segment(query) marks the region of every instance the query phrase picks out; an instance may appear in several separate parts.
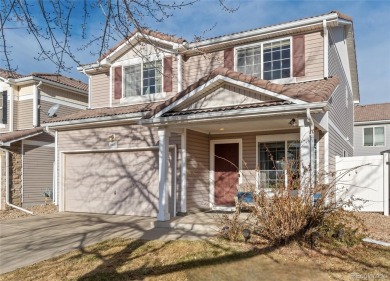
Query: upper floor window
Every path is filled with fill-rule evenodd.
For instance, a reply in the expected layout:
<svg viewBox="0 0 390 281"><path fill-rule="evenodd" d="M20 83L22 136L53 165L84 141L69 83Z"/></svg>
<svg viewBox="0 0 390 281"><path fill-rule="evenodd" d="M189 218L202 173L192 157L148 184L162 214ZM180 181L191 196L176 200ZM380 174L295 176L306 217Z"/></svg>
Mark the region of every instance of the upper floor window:
<svg viewBox="0 0 390 281"><path fill-rule="evenodd" d="M131 65L124 68L124 97L136 96L153 94L162 92L162 60L157 60L134 65Z"/></svg>
<svg viewBox="0 0 390 281"><path fill-rule="evenodd" d="M264 43L258 45L245 48L241 48L237 50L237 58L236 63L237 67L237 71L259 77L260 79L272 80L291 77L291 43L290 39L285 39Z"/></svg>
<svg viewBox="0 0 390 281"><path fill-rule="evenodd" d="M385 130L383 126L379 127L370 127L364 128L364 146L384 146L385 144Z"/></svg>
<svg viewBox="0 0 390 281"><path fill-rule="evenodd" d="M7 101L8 97L7 95L7 91L4 91L1 93L0 106L1 104L0 108L2 113L1 116L1 122L0 124L7 124Z"/></svg>

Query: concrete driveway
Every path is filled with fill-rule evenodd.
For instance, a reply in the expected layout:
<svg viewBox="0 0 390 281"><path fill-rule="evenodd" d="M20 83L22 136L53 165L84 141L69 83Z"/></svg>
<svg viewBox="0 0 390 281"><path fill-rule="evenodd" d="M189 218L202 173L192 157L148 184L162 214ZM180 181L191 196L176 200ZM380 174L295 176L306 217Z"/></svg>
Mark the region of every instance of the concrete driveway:
<svg viewBox="0 0 390 281"><path fill-rule="evenodd" d="M199 239L206 238L205 234L199 231L167 228L155 228L155 218L128 216L105 215L78 213L58 213L49 215L32 217L0 222L0 274L4 273L50 258L63 254L72 250L80 248L115 237L133 238L150 240L157 239L173 240L176 239Z"/></svg>

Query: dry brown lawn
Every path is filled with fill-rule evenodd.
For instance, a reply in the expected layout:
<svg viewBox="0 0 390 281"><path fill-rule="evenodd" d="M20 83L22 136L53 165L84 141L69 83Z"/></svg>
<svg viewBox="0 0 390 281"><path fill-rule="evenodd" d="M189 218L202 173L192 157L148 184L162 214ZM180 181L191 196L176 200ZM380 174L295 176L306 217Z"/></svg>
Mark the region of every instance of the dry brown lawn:
<svg viewBox="0 0 390 281"><path fill-rule="evenodd" d="M247 244L232 243L216 239L200 241L156 241L126 240L117 238L94 245L81 250L76 250L62 256L38 263L0 276L0 280L133 280L356 280L356 277L369 276L385 280L390 279L390 252L389 248L366 244L351 248L320 250L312 250L294 244L278 248L260 248Z"/></svg>

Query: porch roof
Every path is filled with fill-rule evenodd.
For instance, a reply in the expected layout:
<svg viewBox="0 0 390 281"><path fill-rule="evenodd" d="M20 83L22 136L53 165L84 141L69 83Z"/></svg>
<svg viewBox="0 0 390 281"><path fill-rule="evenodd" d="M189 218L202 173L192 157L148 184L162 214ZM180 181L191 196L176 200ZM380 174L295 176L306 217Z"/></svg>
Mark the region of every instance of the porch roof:
<svg viewBox="0 0 390 281"><path fill-rule="evenodd" d="M5 145L7 145L14 142L29 138L40 134L44 132L44 128L42 127L38 127L36 128L28 129L15 131L7 133L0 134L0 146Z"/></svg>
<svg viewBox="0 0 390 281"><path fill-rule="evenodd" d="M173 105L185 99L185 97L195 90L200 88L213 79L219 77L224 78L222 77L228 78L233 81L244 83L249 86L253 85L254 86L276 94L281 95L291 100L292 99L302 102L312 103L319 102L323 102L328 100L338 85L340 80L336 77L332 77L316 80L287 84L277 84L249 75L234 71L222 67L216 69L208 75L205 76L171 98L157 106L147 114L144 118L150 118L159 113L162 115L171 112L171 107L173 110ZM218 110L227 110L223 107ZM160 111L167 111L161 114Z"/></svg>

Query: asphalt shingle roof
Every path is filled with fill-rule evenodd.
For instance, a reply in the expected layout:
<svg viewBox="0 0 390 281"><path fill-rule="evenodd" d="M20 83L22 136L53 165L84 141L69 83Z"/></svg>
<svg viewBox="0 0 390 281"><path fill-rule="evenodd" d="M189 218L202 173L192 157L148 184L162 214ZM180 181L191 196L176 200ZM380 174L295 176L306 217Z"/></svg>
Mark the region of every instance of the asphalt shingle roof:
<svg viewBox="0 0 390 281"><path fill-rule="evenodd" d="M369 121L373 121L390 120L390 103L383 103L381 104L359 105L355 106L355 120L356 122Z"/></svg>

